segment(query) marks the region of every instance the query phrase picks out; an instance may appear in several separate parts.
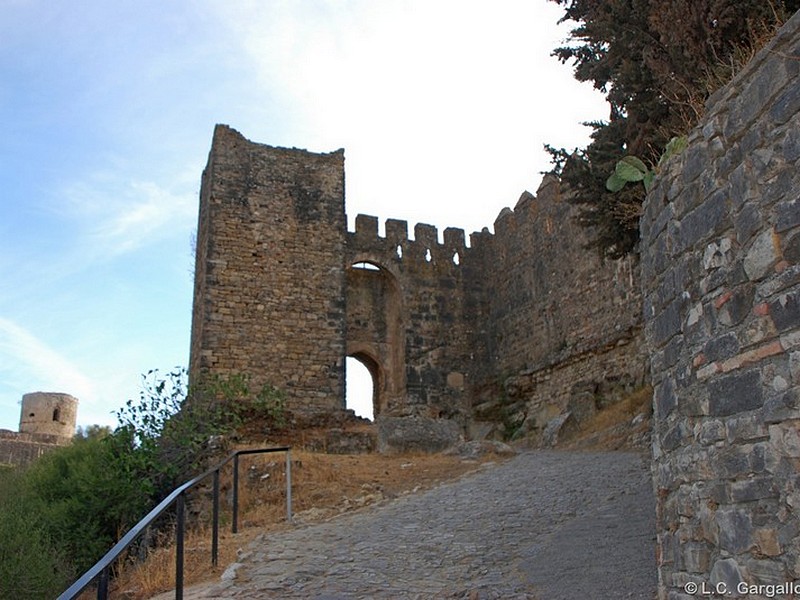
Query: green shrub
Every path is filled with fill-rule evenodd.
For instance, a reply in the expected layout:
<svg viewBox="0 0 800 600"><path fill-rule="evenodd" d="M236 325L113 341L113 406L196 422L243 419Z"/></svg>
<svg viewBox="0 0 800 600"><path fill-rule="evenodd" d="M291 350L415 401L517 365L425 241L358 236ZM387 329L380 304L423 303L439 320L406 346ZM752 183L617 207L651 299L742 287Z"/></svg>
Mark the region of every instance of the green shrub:
<svg viewBox="0 0 800 600"><path fill-rule="evenodd" d="M48 599L57 596L70 582L73 573L46 533L44 515L38 510L39 505L24 495L21 483L22 477L19 472L2 469L0 473L0 598Z"/></svg>
<svg viewBox="0 0 800 600"><path fill-rule="evenodd" d="M163 376L155 369L144 375L139 401L130 400L116 414L120 425L110 433L106 427L90 426L76 435L71 445L48 453L24 471L0 471L0 597L53 597L100 559L118 539L176 487L207 467L209 437L233 433L245 418L255 418L272 423L282 423L284 411L283 394L268 385L252 394L247 376L210 377L188 392L186 370L177 368Z"/></svg>

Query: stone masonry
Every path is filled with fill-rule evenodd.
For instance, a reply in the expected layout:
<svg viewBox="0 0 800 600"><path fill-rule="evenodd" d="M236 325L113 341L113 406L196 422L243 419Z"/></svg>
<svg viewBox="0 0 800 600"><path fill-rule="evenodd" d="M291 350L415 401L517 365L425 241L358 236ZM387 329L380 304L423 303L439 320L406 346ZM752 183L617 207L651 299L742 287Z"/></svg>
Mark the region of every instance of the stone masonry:
<svg viewBox="0 0 800 600"><path fill-rule="evenodd" d="M78 400L69 394L44 392L24 394L22 401L19 432L0 430L0 465L17 466L26 465L34 461L50 450L70 444L75 433L77 416Z"/></svg>
<svg viewBox="0 0 800 600"><path fill-rule="evenodd" d="M704 120L690 135L688 149L669 162L648 196L642 221L642 271L647 342L650 347L655 417L653 473L656 491L660 598L689 600L697 591L709 593L703 597L795 597L800 590L800 428L800 111L800 16L799 12L732 82L709 99Z"/></svg>
<svg viewBox="0 0 800 600"><path fill-rule="evenodd" d="M463 437L508 436L516 432L538 438L551 418L564 412L577 397L595 407L606 389L642 385L645 375L645 353L642 345L638 268L634 260L603 261L585 250L585 233L573 222L574 208L563 199L556 178L546 177L536 195L524 193L513 211L505 208L495 223L495 235L485 230L466 239L462 229L446 228L441 238L435 226L417 224L410 239L407 222L389 219L381 237L377 217L358 215L354 232L346 231L343 152L319 154L252 143L227 126L217 126L201 188L190 375L248 373L257 385L268 383L286 391L291 412L310 415L344 410L344 357L353 356L367 366L374 380L374 406L381 448L437 450Z"/></svg>

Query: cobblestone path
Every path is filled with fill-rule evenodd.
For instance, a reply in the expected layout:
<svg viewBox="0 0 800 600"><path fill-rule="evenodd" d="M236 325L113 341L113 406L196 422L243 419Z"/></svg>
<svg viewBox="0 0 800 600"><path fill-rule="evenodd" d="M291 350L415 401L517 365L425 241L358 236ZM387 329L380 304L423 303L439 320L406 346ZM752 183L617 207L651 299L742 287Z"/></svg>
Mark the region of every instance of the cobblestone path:
<svg viewBox="0 0 800 600"><path fill-rule="evenodd" d="M420 494L405 496L330 520L263 536L227 571L220 583L187 591L184 598L304 598L322 600L358 598L432 598L577 600L630 598L653 600L656 586L654 504L648 468L639 454L610 452L525 452L506 462Z"/></svg>

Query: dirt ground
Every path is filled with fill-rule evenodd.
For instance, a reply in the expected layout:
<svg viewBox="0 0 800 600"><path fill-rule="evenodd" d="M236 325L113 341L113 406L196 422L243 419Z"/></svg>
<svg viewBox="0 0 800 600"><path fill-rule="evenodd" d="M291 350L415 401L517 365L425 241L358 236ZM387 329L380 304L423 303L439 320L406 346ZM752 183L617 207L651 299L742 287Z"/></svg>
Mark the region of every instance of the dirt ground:
<svg viewBox="0 0 800 600"><path fill-rule="evenodd" d="M511 455L501 451L502 446L487 444L477 453L473 444L470 452L395 455L369 454L329 454L303 449L315 446L316 435L312 429L301 434L281 436L272 444L250 442L245 447L262 447L266 445L290 445L292 472L292 523L299 524L322 521L343 513L433 487L505 460ZM223 507L218 567L210 567L210 533L207 527L200 527L186 541L186 585L219 579L225 569L254 538L266 532L281 530L291 526L287 521L285 471L285 454L242 456L240 468L240 521L238 534L231 533L229 507ZM608 450L631 449L646 452L649 445L649 389L597 414L593 420L572 431L558 446L574 450ZM166 548L152 553L150 559L140 566L126 568L118 580L117 592L131 600L150 598L161 592L174 588L174 550ZM231 476L222 473L222 492L229 504L231 496ZM371 425L362 423L351 426L356 430L367 430ZM202 522L205 511L202 507L197 510L197 520ZM515 445L520 449L526 446L524 441Z"/></svg>

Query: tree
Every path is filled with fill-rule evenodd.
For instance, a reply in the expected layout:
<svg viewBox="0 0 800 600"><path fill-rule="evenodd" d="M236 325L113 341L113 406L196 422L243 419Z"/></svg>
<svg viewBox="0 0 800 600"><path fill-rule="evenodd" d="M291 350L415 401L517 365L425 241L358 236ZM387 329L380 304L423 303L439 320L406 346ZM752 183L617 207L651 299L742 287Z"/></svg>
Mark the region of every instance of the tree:
<svg viewBox="0 0 800 600"><path fill-rule="evenodd" d="M606 94L610 109L609 121L590 123L594 130L587 148L570 151L546 146L553 159L555 173L561 177L573 200L582 207L581 222L595 231L595 243L606 256L617 257L632 251L638 238L638 220L644 189L629 187L615 193L606 190L605 183L618 161L627 155L634 155L654 166L671 138L687 132L701 117L705 100L717 88L727 82L737 67L782 24L788 14L800 9L800 0L550 0L564 7L562 22L575 22L569 38L573 44L555 49L553 54L565 63L572 62L576 79L590 83Z"/></svg>

